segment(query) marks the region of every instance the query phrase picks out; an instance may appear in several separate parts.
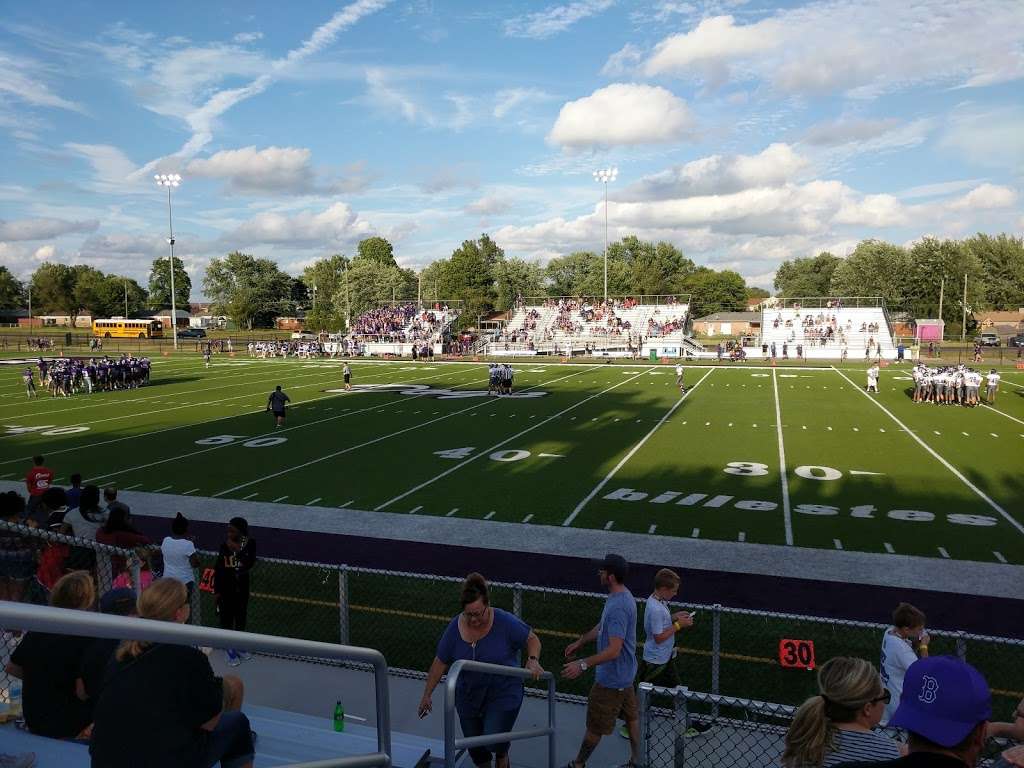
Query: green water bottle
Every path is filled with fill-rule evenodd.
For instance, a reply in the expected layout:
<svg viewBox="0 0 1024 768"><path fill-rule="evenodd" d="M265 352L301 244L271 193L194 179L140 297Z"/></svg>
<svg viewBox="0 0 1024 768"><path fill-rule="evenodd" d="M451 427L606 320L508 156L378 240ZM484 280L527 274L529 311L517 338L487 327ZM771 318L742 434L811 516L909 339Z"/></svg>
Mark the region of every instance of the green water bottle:
<svg viewBox="0 0 1024 768"><path fill-rule="evenodd" d="M345 727L344 710L343 706L340 700L336 704L333 715L333 723L334 731L339 732L343 732Z"/></svg>

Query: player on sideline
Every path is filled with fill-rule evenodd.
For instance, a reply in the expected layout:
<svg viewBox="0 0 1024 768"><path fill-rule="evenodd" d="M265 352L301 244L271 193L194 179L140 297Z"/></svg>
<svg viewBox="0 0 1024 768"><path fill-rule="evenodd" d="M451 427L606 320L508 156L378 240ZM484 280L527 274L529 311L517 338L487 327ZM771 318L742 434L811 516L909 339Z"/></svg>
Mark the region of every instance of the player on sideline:
<svg viewBox="0 0 1024 768"><path fill-rule="evenodd" d="M30 399L38 396L37 393L34 380L34 371L30 368L26 368L23 374L23 380L25 384L27 397Z"/></svg>
<svg viewBox="0 0 1024 768"><path fill-rule="evenodd" d="M684 380L684 368L682 363L677 363L675 368L676 378L676 384L680 392L683 393L685 392Z"/></svg>
<svg viewBox="0 0 1024 768"><path fill-rule="evenodd" d="M206 344L203 348L203 357L206 369L210 367L212 344Z"/></svg>
<svg viewBox="0 0 1024 768"><path fill-rule="evenodd" d="M867 369L867 385L866 390L869 392L873 391L878 394L878 385L879 369L877 365L873 365Z"/></svg>
<svg viewBox="0 0 1024 768"><path fill-rule="evenodd" d="M280 428L284 426L286 414L285 412L286 404L291 401L287 394L282 391L281 385L277 385L274 391L270 393L266 409L268 411L272 411L276 422L276 428Z"/></svg>
<svg viewBox="0 0 1024 768"><path fill-rule="evenodd" d="M351 370L349 365L347 361L343 364L343 371L344 389L347 391L351 391L352 388L351 383Z"/></svg>
<svg viewBox="0 0 1024 768"><path fill-rule="evenodd" d="M990 406L995 403L995 399L1001 377L996 369L991 369L990 373L986 376L987 381L986 394L986 400Z"/></svg>
<svg viewBox="0 0 1024 768"><path fill-rule="evenodd" d="M489 366L489 372L488 395L490 396L498 386L498 376L497 365L492 362Z"/></svg>

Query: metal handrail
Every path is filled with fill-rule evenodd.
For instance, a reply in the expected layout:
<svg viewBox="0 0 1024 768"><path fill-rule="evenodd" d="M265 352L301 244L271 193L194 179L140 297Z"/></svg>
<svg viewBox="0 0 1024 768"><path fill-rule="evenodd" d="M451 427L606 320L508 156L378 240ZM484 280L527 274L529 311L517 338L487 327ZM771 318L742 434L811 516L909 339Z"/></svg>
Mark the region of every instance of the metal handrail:
<svg viewBox="0 0 1024 768"><path fill-rule="evenodd" d="M377 650L259 634L253 634L131 617L123 617L83 611L0 601L0 626L49 633L126 640L137 640L182 645L220 647L224 648L243 647L252 651L292 655L304 655L343 661L352 660L372 665L375 685L378 753L334 759L308 765L326 768L391 768L391 739L388 670L384 656Z"/></svg>
<svg viewBox="0 0 1024 768"><path fill-rule="evenodd" d="M458 660L452 664L447 673L444 702L444 758L446 768L455 768L457 750L490 745L517 740L547 736L549 768L555 768L557 759L555 730L556 710L555 676L551 673L546 672L539 678L548 682L548 726L470 737L455 738L455 696L457 680L463 671L478 672L527 679L534 677L532 672L523 668L499 665L470 660Z"/></svg>

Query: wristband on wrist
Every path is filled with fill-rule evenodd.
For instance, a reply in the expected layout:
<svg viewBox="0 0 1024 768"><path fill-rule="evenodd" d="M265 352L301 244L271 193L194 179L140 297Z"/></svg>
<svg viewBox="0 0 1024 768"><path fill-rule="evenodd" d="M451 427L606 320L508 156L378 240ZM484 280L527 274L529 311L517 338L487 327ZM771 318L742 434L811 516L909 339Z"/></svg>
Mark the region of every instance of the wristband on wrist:
<svg viewBox="0 0 1024 768"><path fill-rule="evenodd" d="M539 659L539 657L534 655L532 655L528 657L528 661L530 660L534 661L538 661Z"/></svg>
<svg viewBox="0 0 1024 768"><path fill-rule="evenodd" d="M681 627L678 621L674 621L673 623L673 627L674 627L676 631L680 631Z"/></svg>

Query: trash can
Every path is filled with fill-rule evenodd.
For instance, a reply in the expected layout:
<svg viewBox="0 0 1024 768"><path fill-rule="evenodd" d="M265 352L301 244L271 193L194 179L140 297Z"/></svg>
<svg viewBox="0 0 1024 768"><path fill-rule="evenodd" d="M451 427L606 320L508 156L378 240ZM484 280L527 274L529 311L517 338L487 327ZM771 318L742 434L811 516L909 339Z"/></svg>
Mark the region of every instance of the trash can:
<svg viewBox="0 0 1024 768"><path fill-rule="evenodd" d="M658 358L657 350L652 348L649 352L649 360L652 362L657 362Z"/></svg>

